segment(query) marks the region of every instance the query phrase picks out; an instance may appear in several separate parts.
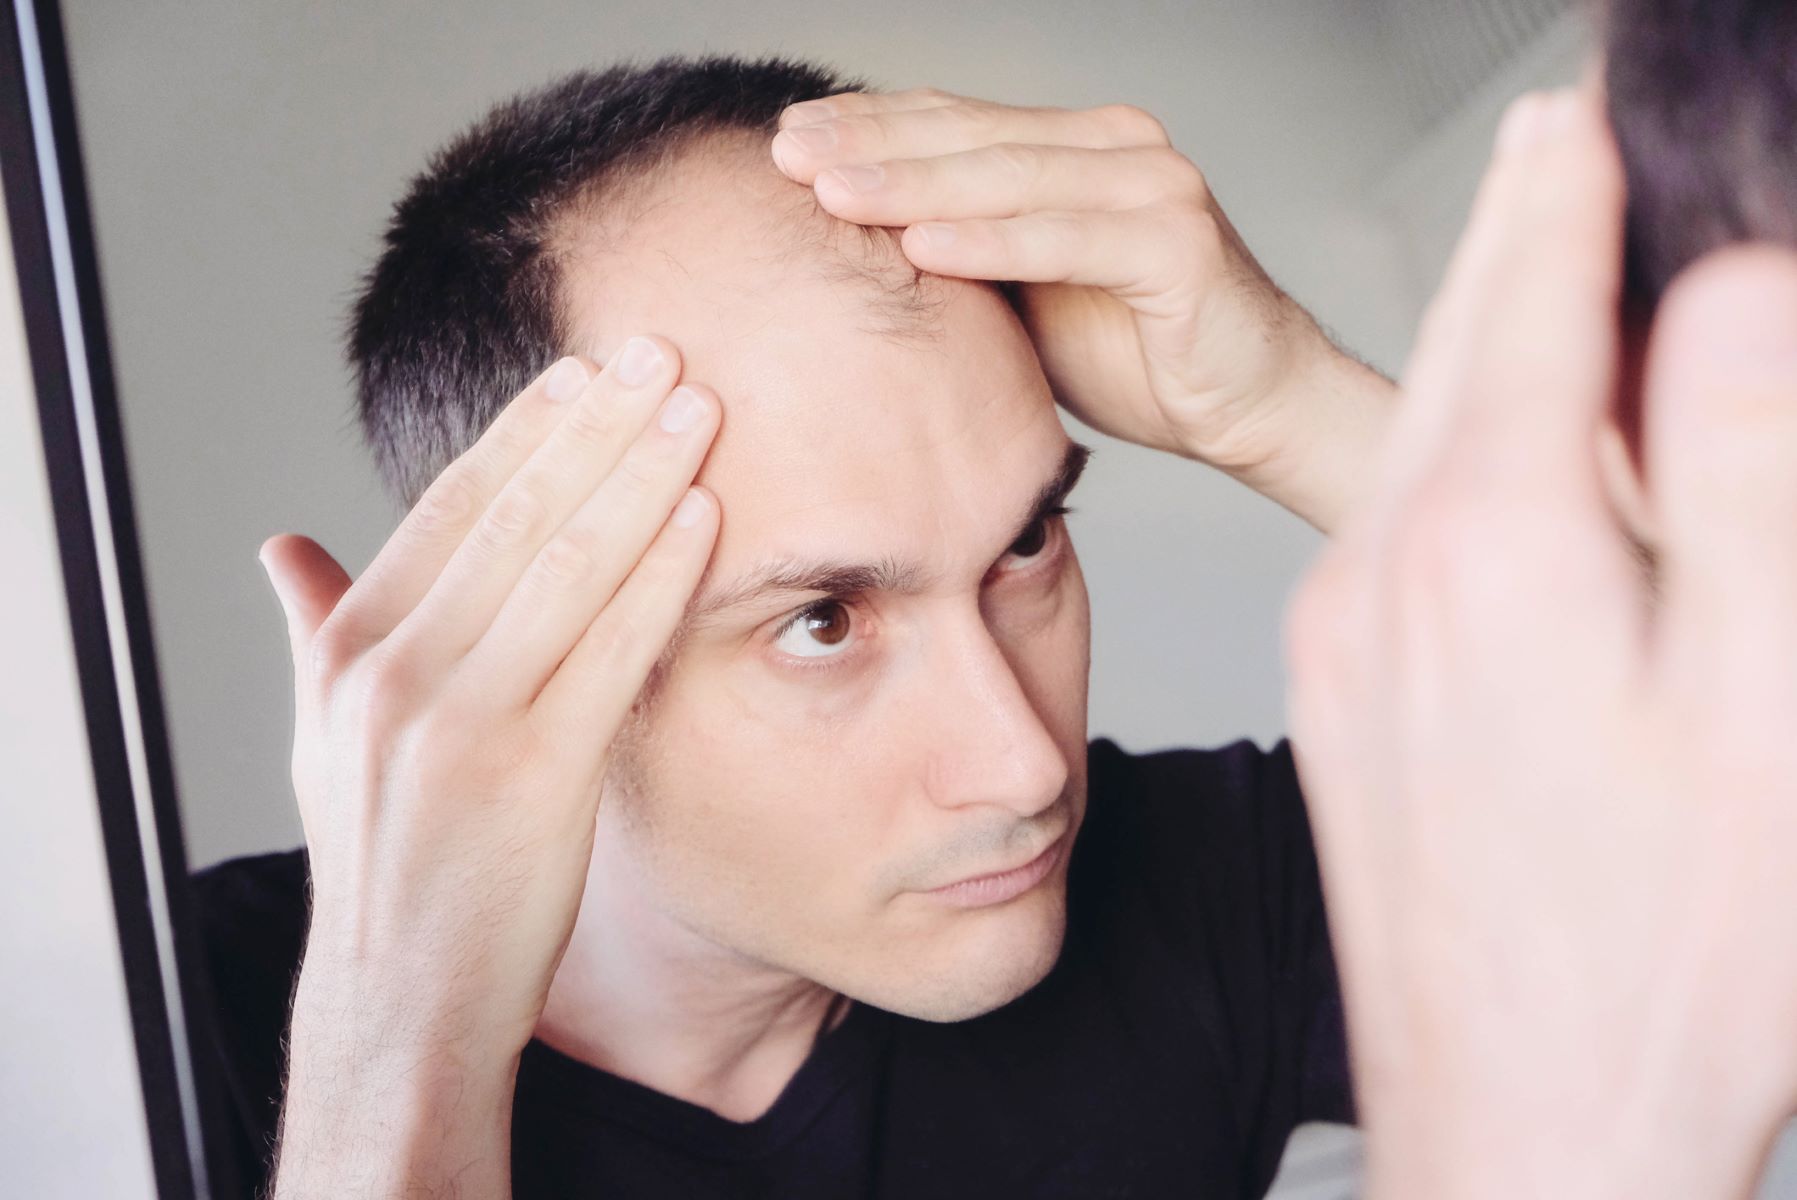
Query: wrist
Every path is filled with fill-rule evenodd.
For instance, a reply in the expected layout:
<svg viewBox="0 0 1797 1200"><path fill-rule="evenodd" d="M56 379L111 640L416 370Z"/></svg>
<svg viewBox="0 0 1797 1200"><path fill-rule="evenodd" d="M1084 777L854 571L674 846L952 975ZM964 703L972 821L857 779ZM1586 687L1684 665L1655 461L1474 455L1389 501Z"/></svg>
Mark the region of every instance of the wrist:
<svg viewBox="0 0 1797 1200"><path fill-rule="evenodd" d="M281 1114L275 1195L281 1200L340 1195L393 1196L432 1194L441 1182L453 1180L477 1195L509 1195L511 1111L520 1053L508 1046L448 1033L440 1024L378 1005L368 1008L340 994L302 989L296 995L288 1041L289 1059Z"/></svg>
<svg viewBox="0 0 1797 1200"><path fill-rule="evenodd" d="M1377 371L1336 347L1306 315L1303 328L1272 386L1230 424L1226 435L1205 439L1189 436L1180 443L1179 454L1218 468L1245 485L1280 504L1326 533L1332 531L1372 483L1387 422L1395 408L1396 386Z"/></svg>
<svg viewBox="0 0 1797 1200"><path fill-rule="evenodd" d="M491 951L492 940L473 934L467 924L452 921L442 928L418 919L369 921L350 911L331 913L315 907L310 920L294 1000L295 1015L304 1010L321 1015L325 1026L367 1030L398 1051L429 1053L442 1046L475 1047L483 1057L499 1059L518 1054L531 1037L541 1013L542 998L527 983L537 975L533 963ZM453 944L454 954L437 949Z"/></svg>

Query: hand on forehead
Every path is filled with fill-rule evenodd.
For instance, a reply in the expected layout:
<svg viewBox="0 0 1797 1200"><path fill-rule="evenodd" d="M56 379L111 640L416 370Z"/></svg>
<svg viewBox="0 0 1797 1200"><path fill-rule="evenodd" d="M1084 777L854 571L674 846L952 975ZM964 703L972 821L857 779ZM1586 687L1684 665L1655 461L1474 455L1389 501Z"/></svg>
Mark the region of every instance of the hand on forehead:
<svg viewBox="0 0 1797 1200"><path fill-rule="evenodd" d="M698 479L717 493L726 511L717 559L767 553L797 522L828 539L868 541L876 531L899 554L936 540L953 514L993 509L1008 517L1010 491L1031 492L1057 464L1066 441L1033 348L1002 296L987 283L919 274L903 257L892 234L837 219L817 207L810 189L785 178L769 162L760 139L687 153L653 187L621 200L609 220L602 206L584 210L594 227L584 236L571 229L562 289L569 317L600 362L630 334L651 328L681 347L685 376L715 388L725 409L722 427Z"/></svg>

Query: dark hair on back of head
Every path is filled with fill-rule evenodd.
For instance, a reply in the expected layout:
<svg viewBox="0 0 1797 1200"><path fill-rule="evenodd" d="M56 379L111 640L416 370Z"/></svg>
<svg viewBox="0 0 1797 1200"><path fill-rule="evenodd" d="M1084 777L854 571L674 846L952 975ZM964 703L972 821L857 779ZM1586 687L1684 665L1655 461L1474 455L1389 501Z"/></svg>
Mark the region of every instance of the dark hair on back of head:
<svg viewBox="0 0 1797 1200"><path fill-rule="evenodd" d="M387 486L409 507L451 460L473 443L502 407L565 348L570 337L557 301L558 267L549 243L564 209L611 183L644 174L699 136L735 130L772 134L786 105L867 86L825 68L784 57L668 56L647 65L621 64L602 71L580 71L500 104L437 152L396 203L378 259L362 280L346 332L361 424Z"/></svg>
<svg viewBox="0 0 1797 1200"><path fill-rule="evenodd" d="M1790 0L1610 0L1606 33L1606 80L1609 115L1625 164L1628 193L1624 307L1637 321L1647 318L1678 271L1709 251L1739 241L1768 241L1797 246L1797 4Z"/></svg>

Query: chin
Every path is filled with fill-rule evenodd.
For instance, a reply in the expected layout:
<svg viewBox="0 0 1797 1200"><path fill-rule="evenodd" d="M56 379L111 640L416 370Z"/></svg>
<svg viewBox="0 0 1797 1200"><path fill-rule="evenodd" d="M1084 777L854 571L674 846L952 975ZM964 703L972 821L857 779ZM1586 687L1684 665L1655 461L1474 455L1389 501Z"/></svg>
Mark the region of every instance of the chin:
<svg viewBox="0 0 1797 1200"><path fill-rule="evenodd" d="M1016 1000L1043 980L1058 960L1066 927L1064 875L1058 875L1027 896L1005 905L960 914L925 956L910 956L901 978L884 980L884 986L838 989L862 1001L903 1016L936 1023L954 1023L982 1016Z"/></svg>

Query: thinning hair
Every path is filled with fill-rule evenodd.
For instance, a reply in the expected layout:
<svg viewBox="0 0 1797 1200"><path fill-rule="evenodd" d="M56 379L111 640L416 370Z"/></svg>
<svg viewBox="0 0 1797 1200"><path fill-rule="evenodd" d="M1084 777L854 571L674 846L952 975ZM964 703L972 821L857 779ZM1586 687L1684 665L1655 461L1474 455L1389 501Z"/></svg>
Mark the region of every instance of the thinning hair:
<svg viewBox="0 0 1797 1200"><path fill-rule="evenodd" d="M395 203L378 256L362 279L349 316L346 340L361 428L389 490L408 508L453 459L468 448L509 400L555 358L579 351L560 294L571 242L566 227L595 218L628 221L631 205L685 155L706 143L755 133L770 139L785 106L835 93L870 90L865 81L789 57L677 56L575 72L501 102L439 149ZM897 338L929 336L943 301L897 249L897 231L840 221L823 210L811 200L782 231L825 278L862 281L876 332Z"/></svg>

